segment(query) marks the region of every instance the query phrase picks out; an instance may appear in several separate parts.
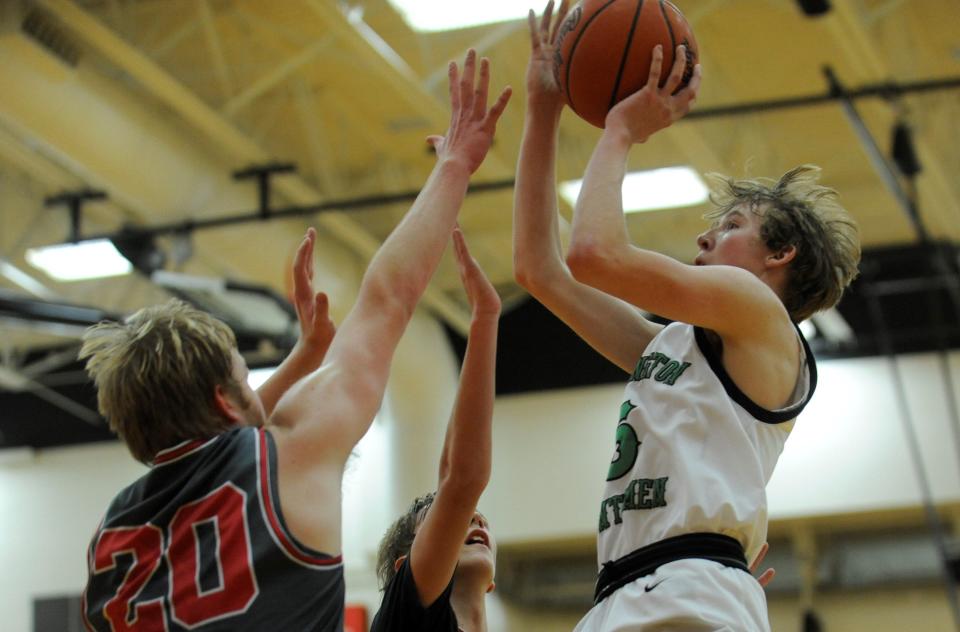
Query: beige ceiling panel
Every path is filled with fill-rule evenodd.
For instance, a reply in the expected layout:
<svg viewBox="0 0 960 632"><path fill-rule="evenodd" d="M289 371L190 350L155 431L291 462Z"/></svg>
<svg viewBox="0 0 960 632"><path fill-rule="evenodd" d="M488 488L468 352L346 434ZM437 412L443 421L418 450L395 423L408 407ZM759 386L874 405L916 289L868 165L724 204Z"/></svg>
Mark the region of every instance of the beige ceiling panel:
<svg viewBox="0 0 960 632"><path fill-rule="evenodd" d="M53 179L28 156L36 155L83 185L123 180L113 198L142 217L178 217L250 210L254 187L229 181L230 170L269 159L297 162L301 175L276 178L276 203L306 203L418 190L434 162L422 139L447 127L446 64L472 45L491 58L495 87L511 84L517 93L499 126L494 152L475 182L512 178L524 117L524 75L530 47L524 20L431 35L412 31L386 0L124 0L41 0L79 35L89 50L76 71L48 64L48 57L19 54L20 71L7 70L0 116L15 140L5 146L0 134L0 161L43 184ZM804 18L794 0L677 0L694 26L701 47L704 81L697 108L827 93L823 65L830 64L848 89L890 79L902 82L960 75L960 6L953 0L843 0L823 19ZM681 164L738 175L777 175L798 164L811 161L824 167L824 182L837 188L863 228L865 247L908 243L915 237L910 224L883 183L837 102L748 115L686 120L631 152L631 170ZM900 113L913 126L923 171L917 179L921 213L933 237L960 238L960 140L957 136L960 101L956 90L904 97L898 106L878 99L857 100L857 107L883 152L889 152L891 128ZM277 278L306 221L198 233L195 259L186 265L256 279ZM511 190L470 196L461 220L483 266L505 293L512 295ZM327 250L332 259L326 283L337 284L339 258L369 257L407 209L406 202L320 216L321 233L336 237ZM695 252L694 238L704 226L700 207L630 215L626 221L635 242L688 261ZM107 128L107 102L117 116L110 129L128 130L101 141L110 153L130 156L159 155L156 183L141 169L126 176L92 149L77 146L63 122L48 121L43 102L49 97L68 103L100 130ZM561 180L581 177L599 133L567 111L563 118L558 173ZM447 257L426 300L450 321L464 323L466 313L455 268ZM34 94L6 97L25 73L84 87L37 90L38 78L27 82ZM67 220L55 211L35 231L60 240ZM206 171L183 175L163 143L181 148L185 165L207 164ZM119 210L91 207L91 223L120 222ZM102 295L111 301L122 290L110 285ZM77 136L88 145L95 135L78 129ZM271 245L248 253L251 242ZM16 229L23 234L30 225L20 220ZM351 266L341 268L349 285ZM94 108L91 94L104 101Z"/></svg>
<svg viewBox="0 0 960 632"><path fill-rule="evenodd" d="M270 156L171 76L92 17L66 0L42 0L42 4L85 42L130 75L159 99L208 136L213 145L237 160L263 162ZM326 213L317 218L318 225L332 233L365 258L370 258L381 242L343 214ZM452 325L465 332L469 324L469 316L456 303L451 301L439 290L428 288L423 299L426 305L448 320ZM311 185L299 177L288 176L277 179L275 189L296 204L308 204L318 202L320 195Z"/></svg>

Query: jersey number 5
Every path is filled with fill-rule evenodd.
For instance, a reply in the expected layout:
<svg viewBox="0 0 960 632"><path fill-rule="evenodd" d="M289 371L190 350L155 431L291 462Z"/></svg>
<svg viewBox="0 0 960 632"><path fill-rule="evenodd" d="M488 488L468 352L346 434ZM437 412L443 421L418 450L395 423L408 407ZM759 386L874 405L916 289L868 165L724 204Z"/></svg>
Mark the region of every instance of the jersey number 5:
<svg viewBox="0 0 960 632"><path fill-rule="evenodd" d="M619 423L616 432L616 445L615 452L608 470L607 481L617 480L628 473L633 467L636 461L641 443L633 427L626 422L630 412L637 407L628 399L621 404Z"/></svg>
<svg viewBox="0 0 960 632"><path fill-rule="evenodd" d="M173 620L185 627L193 627L209 621L245 611L258 593L251 562L252 558L245 513L245 494L231 484L225 484L202 499L183 505L172 518L169 527L169 546L164 550L162 530L152 524L104 529L97 542L92 563L91 588L97 584L97 575L116 568L120 557L130 556L132 561L115 594L104 606L103 614L114 632L142 632L167 629L166 613L160 597L145 601L138 599L160 566L163 554L167 554L171 584L165 588ZM201 573L197 563L202 559L199 532L205 525L216 534L215 559L207 561L216 566L213 576L218 578L219 586L200 586Z"/></svg>

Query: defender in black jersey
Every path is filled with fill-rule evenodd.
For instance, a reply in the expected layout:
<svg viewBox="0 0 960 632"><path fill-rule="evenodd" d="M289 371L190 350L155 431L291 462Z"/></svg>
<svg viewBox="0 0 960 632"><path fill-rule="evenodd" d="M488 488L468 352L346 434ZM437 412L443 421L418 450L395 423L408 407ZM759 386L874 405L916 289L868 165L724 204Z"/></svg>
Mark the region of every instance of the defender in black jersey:
<svg viewBox="0 0 960 632"><path fill-rule="evenodd" d="M462 235L454 231L455 252L473 316L455 406L449 423L441 456L437 493L418 498L408 511L391 526L382 540L378 554L378 573L384 593L381 607L373 622L371 632L447 631L486 632L485 595L493 589L496 544L485 518L474 509L489 480L491 465L491 427L494 397L497 325L501 304L497 293L467 250Z"/></svg>
<svg viewBox="0 0 960 632"><path fill-rule="evenodd" d="M476 54L469 51L463 69L450 65L451 124L445 136L430 137L438 162L412 208L374 256L363 279L356 303L334 336L324 296L311 290L314 231L309 230L295 261L295 302L301 326L301 340L271 379L255 394L246 383L247 369L227 325L178 301L139 311L122 324L100 324L87 332L81 354L97 386L99 409L137 459L152 466L148 473L116 496L94 536L88 556L89 576L83 600L86 628L98 631L334 631L342 629L344 588L341 557L341 481L346 460L380 408L394 351L444 251L472 174L484 159L511 92L507 88L488 110L489 65L484 58L476 78Z"/></svg>

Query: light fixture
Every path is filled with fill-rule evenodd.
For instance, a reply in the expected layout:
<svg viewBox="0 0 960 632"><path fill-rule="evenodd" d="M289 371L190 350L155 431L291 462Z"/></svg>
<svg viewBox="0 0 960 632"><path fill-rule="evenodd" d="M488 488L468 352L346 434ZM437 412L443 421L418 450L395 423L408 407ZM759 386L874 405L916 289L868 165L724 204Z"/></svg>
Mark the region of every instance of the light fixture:
<svg viewBox="0 0 960 632"><path fill-rule="evenodd" d="M529 4L512 0L485 0L481 2L468 2L445 0L388 0L413 30L430 32L445 31L523 18L528 14Z"/></svg>
<svg viewBox="0 0 960 632"><path fill-rule="evenodd" d="M110 240L106 239L93 240L28 249L24 255L29 264L41 270L54 279L62 281L70 281L123 275L131 272L133 266L117 249Z"/></svg>
<svg viewBox="0 0 960 632"><path fill-rule="evenodd" d="M253 369L249 371L247 382L253 390L259 389L273 374L277 369L277 367L269 367Z"/></svg>
<svg viewBox="0 0 960 632"><path fill-rule="evenodd" d="M624 180L622 194L624 211L628 213L660 209L693 206L709 200L709 190L696 171L687 166L679 166L627 173ZM576 204L582 185L582 180L562 182L559 188L560 196L572 206Z"/></svg>

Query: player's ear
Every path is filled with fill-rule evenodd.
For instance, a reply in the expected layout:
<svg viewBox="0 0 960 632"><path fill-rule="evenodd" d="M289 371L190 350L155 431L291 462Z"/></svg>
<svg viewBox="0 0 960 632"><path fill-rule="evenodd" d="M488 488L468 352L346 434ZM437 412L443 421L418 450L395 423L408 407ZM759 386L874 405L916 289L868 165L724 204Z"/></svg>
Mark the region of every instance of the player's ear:
<svg viewBox="0 0 960 632"><path fill-rule="evenodd" d="M217 412L231 423L239 423L241 419L240 411L230 395L223 385L216 385L214 395L214 407Z"/></svg>
<svg viewBox="0 0 960 632"><path fill-rule="evenodd" d="M403 555L396 559L394 565L395 569L398 573L404 561L407 557L407 555Z"/></svg>
<svg viewBox="0 0 960 632"><path fill-rule="evenodd" d="M766 265L769 267L778 267L786 265L792 261L796 257L797 251L795 245L788 245L775 252L774 252L767 256L766 261Z"/></svg>

